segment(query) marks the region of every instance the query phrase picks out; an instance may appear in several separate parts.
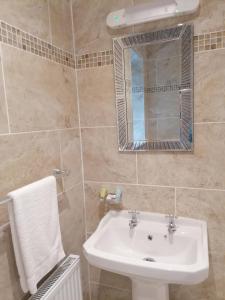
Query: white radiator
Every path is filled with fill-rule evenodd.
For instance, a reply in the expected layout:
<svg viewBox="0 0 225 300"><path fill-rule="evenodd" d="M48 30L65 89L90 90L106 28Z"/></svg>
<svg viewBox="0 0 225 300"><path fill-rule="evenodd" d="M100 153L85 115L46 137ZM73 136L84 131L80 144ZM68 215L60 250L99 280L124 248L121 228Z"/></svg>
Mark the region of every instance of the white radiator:
<svg viewBox="0 0 225 300"><path fill-rule="evenodd" d="M37 292L28 299L30 300L82 300L82 293L80 271L80 261L79 256L69 255L59 266L53 273L40 287Z"/></svg>

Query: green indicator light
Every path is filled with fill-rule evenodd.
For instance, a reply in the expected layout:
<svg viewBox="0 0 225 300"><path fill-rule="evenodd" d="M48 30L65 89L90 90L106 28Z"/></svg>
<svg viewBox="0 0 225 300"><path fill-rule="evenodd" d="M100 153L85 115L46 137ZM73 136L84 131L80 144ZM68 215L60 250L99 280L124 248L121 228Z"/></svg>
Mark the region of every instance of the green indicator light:
<svg viewBox="0 0 225 300"><path fill-rule="evenodd" d="M115 17L114 15L114 20L117 22L121 21L120 20L120 18L117 14Z"/></svg>

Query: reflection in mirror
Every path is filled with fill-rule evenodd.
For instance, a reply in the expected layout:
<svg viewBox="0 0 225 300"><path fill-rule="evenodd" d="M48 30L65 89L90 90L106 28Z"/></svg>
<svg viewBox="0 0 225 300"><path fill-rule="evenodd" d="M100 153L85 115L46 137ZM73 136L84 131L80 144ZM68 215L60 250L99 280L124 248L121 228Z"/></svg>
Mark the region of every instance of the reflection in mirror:
<svg viewBox="0 0 225 300"><path fill-rule="evenodd" d="M192 65L193 61L192 52L192 26L187 25L161 31L130 36L114 40L114 55L115 77L116 95L118 119L119 151L124 151L157 150L188 151L192 151L192 124L193 120L192 99Z"/></svg>

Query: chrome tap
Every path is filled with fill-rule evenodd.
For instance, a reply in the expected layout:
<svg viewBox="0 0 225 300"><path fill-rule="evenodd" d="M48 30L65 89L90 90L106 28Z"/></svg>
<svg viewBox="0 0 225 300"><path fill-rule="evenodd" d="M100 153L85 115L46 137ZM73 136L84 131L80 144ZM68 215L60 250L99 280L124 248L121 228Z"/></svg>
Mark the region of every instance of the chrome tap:
<svg viewBox="0 0 225 300"><path fill-rule="evenodd" d="M131 230L132 229L137 226L138 222L137 218L137 214L138 214L140 213L135 210L132 210L127 212L130 214L131 214L131 218L129 222L129 226Z"/></svg>
<svg viewBox="0 0 225 300"><path fill-rule="evenodd" d="M177 224L176 226L175 220L177 217L175 215L171 214L167 215L166 214L166 218L168 218L169 222L168 227L168 231L170 235L174 233L177 229Z"/></svg>

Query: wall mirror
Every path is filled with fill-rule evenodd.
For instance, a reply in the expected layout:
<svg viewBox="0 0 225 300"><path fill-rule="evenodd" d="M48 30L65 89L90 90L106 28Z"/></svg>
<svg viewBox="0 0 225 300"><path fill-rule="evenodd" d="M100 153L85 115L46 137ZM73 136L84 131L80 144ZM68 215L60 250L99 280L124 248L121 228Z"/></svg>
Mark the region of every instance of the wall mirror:
<svg viewBox="0 0 225 300"><path fill-rule="evenodd" d="M140 34L131 35L113 39L115 82L118 132L119 151L149 151L153 150L168 151L192 151L193 147L193 25L179 25L172 28Z"/></svg>

